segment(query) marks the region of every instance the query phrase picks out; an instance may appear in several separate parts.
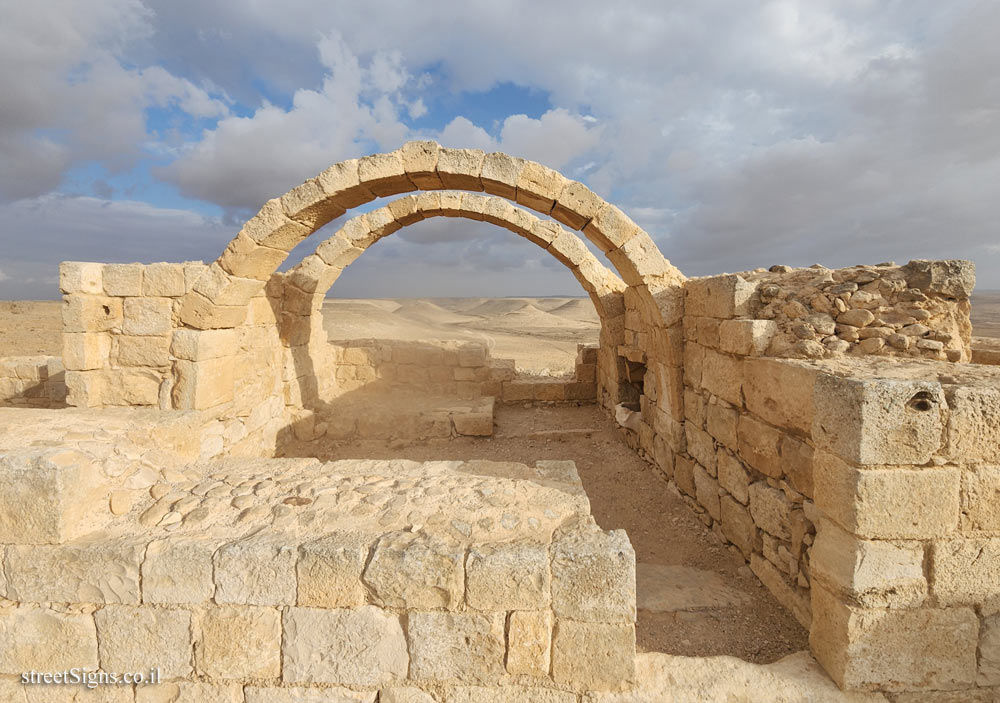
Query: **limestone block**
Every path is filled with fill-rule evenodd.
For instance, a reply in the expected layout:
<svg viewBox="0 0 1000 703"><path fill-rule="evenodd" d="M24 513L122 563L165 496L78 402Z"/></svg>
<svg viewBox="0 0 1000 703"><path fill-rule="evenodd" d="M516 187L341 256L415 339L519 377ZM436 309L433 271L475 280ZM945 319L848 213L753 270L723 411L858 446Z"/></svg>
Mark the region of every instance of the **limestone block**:
<svg viewBox="0 0 1000 703"><path fill-rule="evenodd" d="M372 200L377 196L361 182L360 173L360 163L358 159L350 159L333 165L316 178L323 189L332 199L338 205L348 210ZM378 164L369 162L366 166L366 177L377 177ZM388 170L392 171L394 165L390 157Z"/></svg>
<svg viewBox="0 0 1000 703"><path fill-rule="evenodd" d="M382 689L379 693L379 703L436 703L435 699L423 690L413 687L393 687Z"/></svg>
<svg viewBox="0 0 1000 703"><path fill-rule="evenodd" d="M243 703L243 690L239 684L213 684L197 682L170 682L152 686L137 686L135 690L135 703Z"/></svg>
<svg viewBox="0 0 1000 703"><path fill-rule="evenodd" d="M193 361L205 361L222 357L228 357L234 355L238 350L236 330L230 329L204 330L183 329L175 329L171 338L170 353L178 359Z"/></svg>
<svg viewBox="0 0 1000 703"><path fill-rule="evenodd" d="M580 238L559 227L557 236L551 242L547 250L558 260L568 267L578 266L589 259L592 255ZM553 224L554 228L559 226Z"/></svg>
<svg viewBox="0 0 1000 703"><path fill-rule="evenodd" d="M778 331L778 324L772 320L760 320L737 319L722 321L719 328L721 351L742 356L762 356L766 351L771 341Z"/></svg>
<svg viewBox="0 0 1000 703"><path fill-rule="evenodd" d="M96 668L98 664L97 642L93 616L89 614L72 614L58 612L44 608L22 606L0 610L0 674L19 674L29 671L61 671L76 667Z"/></svg>
<svg viewBox="0 0 1000 703"><path fill-rule="evenodd" d="M310 179L286 193L280 199L283 211L288 218L301 224L313 231L325 225L335 218L344 214L345 209L336 203L335 199L328 196L317 179Z"/></svg>
<svg viewBox="0 0 1000 703"><path fill-rule="evenodd" d="M325 262L332 267L342 269L354 261L364 252L363 248L357 246L339 233L325 241L317 247L316 254Z"/></svg>
<svg viewBox="0 0 1000 703"><path fill-rule="evenodd" d="M207 409L232 400L234 396L234 366L232 357L222 357L201 361L176 360L173 368L174 382L172 394L175 409L192 409L196 410Z"/></svg>
<svg viewBox="0 0 1000 703"><path fill-rule="evenodd" d="M755 524L769 534L784 540L790 540L790 520L791 504L782 491L770 487L766 482L760 481L749 486L749 508Z"/></svg>
<svg viewBox="0 0 1000 703"><path fill-rule="evenodd" d="M548 607L550 600L550 575L547 548L542 544L520 541L511 543L480 544L470 548L466 561L466 597L473 608L488 611L519 610L532 610Z"/></svg>
<svg viewBox="0 0 1000 703"><path fill-rule="evenodd" d="M980 655L977 682L978 686L1000 686L1000 613L983 618L980 633L979 649Z"/></svg>
<svg viewBox="0 0 1000 703"><path fill-rule="evenodd" d="M259 244L244 232L240 232L228 245L222 254L218 262L219 267L227 273L240 278L261 281L266 281L271 277L288 255L287 251Z"/></svg>
<svg viewBox="0 0 1000 703"><path fill-rule="evenodd" d="M863 609L845 605L818 583L811 588L813 624L810 634L810 647L817 659L840 687L848 689L908 690L970 688L976 678L976 649L978 642L978 621L973 611L967 608Z"/></svg>
<svg viewBox="0 0 1000 703"><path fill-rule="evenodd" d="M725 320L750 315L750 303L756 290L756 285L748 282L734 273L685 281L685 315L713 317Z"/></svg>
<svg viewBox="0 0 1000 703"><path fill-rule="evenodd" d="M663 278L667 279L674 278L680 279L680 273L665 258L651 237L646 233L640 230L617 249L607 252L608 258L615 267L625 282L630 285L639 286L651 279Z"/></svg>
<svg viewBox="0 0 1000 703"><path fill-rule="evenodd" d="M674 480L679 490L688 495L694 497L696 492L694 480L694 471L695 463L682 456L675 457L675 469Z"/></svg>
<svg viewBox="0 0 1000 703"><path fill-rule="evenodd" d="M932 546L930 575L932 592L940 605L980 605L985 612L994 613L1000 611L1000 538L967 538L963 539L948 539L935 541Z"/></svg>
<svg viewBox="0 0 1000 703"><path fill-rule="evenodd" d="M401 229L402 225L395 217L393 211L387 207L374 210L364 215L364 220L371 237L367 240L369 246L373 243Z"/></svg>
<svg viewBox="0 0 1000 703"><path fill-rule="evenodd" d="M516 191L519 175L525 164L523 159L510 156L501 152L493 152L485 155L481 173L481 182L485 191L491 194L512 200L516 199Z"/></svg>
<svg viewBox="0 0 1000 703"><path fill-rule="evenodd" d="M111 335L103 333L63 333L63 361L67 370L91 370L104 368L108 366L111 349Z"/></svg>
<svg viewBox="0 0 1000 703"><path fill-rule="evenodd" d="M487 411L479 412L463 412L452 415L452 420L456 434L463 436L492 436L494 429L494 420L492 408Z"/></svg>
<svg viewBox="0 0 1000 703"><path fill-rule="evenodd" d="M907 283L910 287L960 300L969 299L975 284L975 262L964 260L913 260L901 268L901 272L906 276Z"/></svg>
<svg viewBox="0 0 1000 703"><path fill-rule="evenodd" d="M570 532L557 538L551 545L552 609L557 616L581 621L596 622L635 622L635 553L624 530L609 532Z"/></svg>
<svg viewBox="0 0 1000 703"><path fill-rule="evenodd" d="M503 199L490 197L486 199L483 209L483 220L490 223L513 231L523 237L537 219ZM488 161L490 155L486 155ZM509 197L513 198L513 193Z"/></svg>
<svg viewBox="0 0 1000 703"><path fill-rule="evenodd" d="M291 219L286 215L279 198L268 200L260 211L243 226L240 232L258 245L287 252L308 236L311 231L307 226Z"/></svg>
<svg viewBox="0 0 1000 703"><path fill-rule="evenodd" d="M211 600L215 592L213 577L213 555L220 541L193 535L179 535L154 541L148 545L142 565L142 599L144 603L167 604L201 603Z"/></svg>
<svg viewBox="0 0 1000 703"><path fill-rule="evenodd" d="M354 610L342 609L331 610L293 607L285 610L283 615L282 680L287 683L325 683L359 686L382 686L406 678L409 665L406 637L397 616L372 606L365 606Z"/></svg>
<svg viewBox="0 0 1000 703"><path fill-rule="evenodd" d="M183 264L159 262L147 265L143 272L142 295L153 297L181 297L186 291Z"/></svg>
<svg viewBox="0 0 1000 703"><path fill-rule="evenodd" d="M296 603L296 570L297 546L290 538L279 535L261 535L241 539L221 547L214 556L215 601L221 603L260 605L290 605Z"/></svg>
<svg viewBox="0 0 1000 703"><path fill-rule="evenodd" d="M711 517L715 520L720 520L720 501L718 482L708 474L700 465L695 465L693 474L695 486L695 493L697 501L703 506Z"/></svg>
<svg viewBox="0 0 1000 703"><path fill-rule="evenodd" d="M62 310L63 332L67 333L78 332L104 332L114 329L121 329L123 317L123 306L122 299L98 296L84 295L69 295L64 297Z"/></svg>
<svg viewBox="0 0 1000 703"><path fill-rule="evenodd" d="M375 703L377 695L381 695L378 703L385 703L394 699L386 697L386 692L395 689L384 689L380 694L375 691L356 691L340 687L325 687L321 688L307 687L266 687L246 686L244 690L246 696L245 703ZM398 703L425 703L419 698L397 698ZM429 703L434 703L433 699L428 699ZM242 698L239 703L244 703Z"/></svg>
<svg viewBox="0 0 1000 703"><path fill-rule="evenodd" d="M488 353L486 348L481 346L464 346L458 349L458 362L461 367L473 367L484 366L489 362Z"/></svg>
<svg viewBox="0 0 1000 703"><path fill-rule="evenodd" d="M101 295L103 291L103 283L102 278L104 265L99 263L79 262L61 262L59 268L59 280L61 292L65 294L76 294Z"/></svg>
<svg viewBox="0 0 1000 703"><path fill-rule="evenodd" d="M626 689L634 679L635 637L634 625L628 624L591 623L560 619L555 624L552 648L552 676L557 683L567 684L575 688L591 691Z"/></svg>
<svg viewBox="0 0 1000 703"><path fill-rule="evenodd" d="M485 157L485 153L481 150L473 149L459 149L441 148L438 157L437 171L445 188L459 190L482 191L483 187L480 178Z"/></svg>
<svg viewBox="0 0 1000 703"><path fill-rule="evenodd" d="M757 528L747 508L737 502L730 496L723 496L720 501L721 528L724 535L738 548L745 558L749 559L752 553L760 549L759 544L760 540Z"/></svg>
<svg viewBox="0 0 1000 703"><path fill-rule="evenodd" d="M705 348L701 371L701 386L710 392L737 407L742 407L742 375L741 362L734 358Z"/></svg>
<svg viewBox="0 0 1000 703"><path fill-rule="evenodd" d="M555 200L560 196L568 181L560 174L554 170L532 161L525 161L518 175L516 197L516 202L544 214L548 214L552 210Z"/></svg>
<svg viewBox="0 0 1000 703"><path fill-rule="evenodd" d="M895 467L858 469L825 452L817 452L814 472L816 505L827 516L849 531L861 537L883 539L929 538L946 534L957 526L959 513L959 470L953 467L922 468L914 469Z"/></svg>
<svg viewBox="0 0 1000 703"><path fill-rule="evenodd" d="M124 301L124 320L122 326L122 333L129 335L168 335L172 329L171 313L172 307L170 299L166 298L129 298Z"/></svg>
<svg viewBox="0 0 1000 703"><path fill-rule="evenodd" d="M400 157L405 173L418 190L438 190L445 187L436 171L440 150L440 146L434 141L410 141L403 145L399 151Z"/></svg>
<svg viewBox="0 0 1000 703"><path fill-rule="evenodd" d="M983 531L1000 533L1000 467L987 467L963 470L961 476L961 526L964 531Z"/></svg>
<svg viewBox="0 0 1000 703"><path fill-rule="evenodd" d="M21 602L94 603L140 603L139 568L146 544L131 540L118 539L113 540L81 541L56 545L9 545L6 555L7 598Z"/></svg>
<svg viewBox="0 0 1000 703"><path fill-rule="evenodd" d="M773 425L807 434L811 432L813 416L813 388L818 370L805 362L781 359L755 359L744 361L742 366L743 376L743 389L747 408L750 412Z"/></svg>
<svg viewBox="0 0 1000 703"><path fill-rule="evenodd" d="M709 434L725 446L735 451L738 447L737 426L739 414L736 409L727 407L720 404L710 404L706 409L706 426Z"/></svg>
<svg viewBox="0 0 1000 703"><path fill-rule="evenodd" d="M101 528L111 517L107 506L108 486L99 464L80 452L68 449L43 449L34 451L13 452L0 456L0 543L43 544L66 542Z"/></svg>
<svg viewBox="0 0 1000 703"><path fill-rule="evenodd" d="M944 426L943 410L947 407L940 384L934 382L881 379L867 380L844 378L823 374L818 377L814 389L813 437L817 447L827 449L852 462L863 464L925 464L940 447Z"/></svg>
<svg viewBox="0 0 1000 703"><path fill-rule="evenodd" d="M366 604L367 592L361 580L362 574L371 549L372 536L364 533L338 532L300 545L297 566L298 605L331 608L355 607Z"/></svg>
<svg viewBox="0 0 1000 703"><path fill-rule="evenodd" d="M100 673L79 668L75 671L69 670L46 672L34 672L36 684L22 685L19 678L6 680L0 678L0 700L10 703L135 703L132 686L98 684ZM4 687L9 684L10 692ZM87 686L95 685L94 689Z"/></svg>
<svg viewBox="0 0 1000 703"><path fill-rule="evenodd" d="M159 666L164 679L188 677L192 672L191 663L192 651L190 614L187 610L158 609L142 606L108 605L94 613L101 667L106 671L127 672L147 670L152 666Z"/></svg>
<svg viewBox="0 0 1000 703"><path fill-rule="evenodd" d="M607 254L619 248L630 239L638 235L642 230L618 208L608 203L604 203L583 230L586 236Z"/></svg>
<svg viewBox="0 0 1000 703"><path fill-rule="evenodd" d="M121 335L116 338L117 350L117 365L127 367L163 367L170 365L170 336L149 337Z"/></svg>
<svg viewBox="0 0 1000 703"><path fill-rule="evenodd" d="M505 647L504 618L502 613L472 613L412 612L407 618L410 658L410 678L420 682L431 680L470 683L494 683L503 675Z"/></svg>
<svg viewBox="0 0 1000 703"><path fill-rule="evenodd" d="M548 609L538 611L517 611L510 614L508 625L508 644L506 660L507 672L512 675L523 675L545 677L549 675L552 633L552 613Z"/></svg>
<svg viewBox="0 0 1000 703"><path fill-rule="evenodd" d="M141 264L105 264L103 272L103 287L105 295L118 297L143 295L143 271L145 267Z"/></svg>
<svg viewBox="0 0 1000 703"><path fill-rule="evenodd" d="M1000 389L993 387L971 386L948 387L948 405L950 409L947 427L946 455L955 461L966 462L982 462L995 463L1000 455Z"/></svg>
<svg viewBox="0 0 1000 703"><path fill-rule="evenodd" d="M861 540L825 520L817 533L810 557L811 576L820 580L832 591L847 596L853 604L868 608L889 607L909 607L921 605L927 597L927 582L923 570L924 550L921 542L894 542Z"/></svg>
<svg viewBox="0 0 1000 703"><path fill-rule="evenodd" d="M717 454L717 474L720 486L730 493L737 501L745 505L749 502L748 490L750 483L749 474L739 459L728 452L720 448Z"/></svg>
<svg viewBox="0 0 1000 703"><path fill-rule="evenodd" d="M249 299L260 293L264 288L264 281L250 278L243 278L227 273L218 263L213 263L195 284L193 291L202 295L214 305L225 306L235 306L246 305ZM126 306L126 318L128 309Z"/></svg>
<svg viewBox="0 0 1000 703"><path fill-rule="evenodd" d="M282 638L280 612L273 608L248 606L212 608L207 610L198 625L199 635L195 647L196 660L198 673L216 679L277 678L281 671L280 649Z"/></svg>
<svg viewBox="0 0 1000 703"><path fill-rule="evenodd" d="M180 322L197 329L214 329L235 327L243 323L247 316L247 307L243 305L227 306L213 304L209 299L199 293L193 291L184 297L180 313Z"/></svg>
<svg viewBox="0 0 1000 703"><path fill-rule="evenodd" d="M456 609L464 600L464 547L425 533L396 532L383 535L376 545L374 554L364 572L364 581L371 590L374 602L385 607L413 609L418 608L428 609L437 608Z"/></svg>
<svg viewBox="0 0 1000 703"><path fill-rule="evenodd" d="M575 230L583 230L604 203L604 201L583 184L576 181L567 181L557 198L550 214L553 218Z"/></svg>

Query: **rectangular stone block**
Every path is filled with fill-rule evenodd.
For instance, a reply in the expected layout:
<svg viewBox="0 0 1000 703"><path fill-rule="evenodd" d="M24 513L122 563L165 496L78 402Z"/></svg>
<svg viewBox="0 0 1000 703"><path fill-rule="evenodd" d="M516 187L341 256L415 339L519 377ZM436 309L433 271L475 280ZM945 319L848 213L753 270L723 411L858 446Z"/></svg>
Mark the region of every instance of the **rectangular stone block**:
<svg viewBox="0 0 1000 703"><path fill-rule="evenodd" d="M410 609L455 609L464 601L464 566L465 550L462 546L425 533L396 532L383 535L376 545L374 553L364 572L364 581L371 591L375 603L384 607Z"/></svg>
<svg viewBox="0 0 1000 703"><path fill-rule="evenodd" d="M152 297L181 297L186 291L183 264L169 263L154 263L146 266L143 273L143 284L142 295Z"/></svg>
<svg viewBox="0 0 1000 703"><path fill-rule="evenodd" d="M964 531L980 531L1000 533L1000 467L985 466L973 469L969 468L962 471L961 478L961 526Z"/></svg>
<svg viewBox="0 0 1000 703"><path fill-rule="evenodd" d="M214 557L215 602L220 603L259 605L293 605L296 601L296 573L297 545L290 536L275 535L253 536L232 542L220 548Z"/></svg>
<svg viewBox="0 0 1000 703"><path fill-rule="evenodd" d="M1000 455L1000 388L976 386L947 387L947 395L949 411L947 430L946 453L953 461L995 463Z"/></svg>
<svg viewBox="0 0 1000 703"><path fill-rule="evenodd" d="M636 614L635 605L635 553L624 530L609 532L570 532L553 542L550 550L552 577L552 609L558 617L590 622L634 622Z"/></svg>
<svg viewBox="0 0 1000 703"><path fill-rule="evenodd" d="M685 432L687 451L694 459L712 474L716 473L716 446L712 436L697 427L692 423L685 423Z"/></svg>
<svg viewBox="0 0 1000 703"><path fill-rule="evenodd" d="M410 678L419 681L444 681L466 683L494 683L504 674L505 632L503 613L480 613L413 612L407 616L410 658Z"/></svg>
<svg viewBox="0 0 1000 703"><path fill-rule="evenodd" d="M541 677L548 677L550 667L552 631L553 622L551 610L519 611L510 613L508 624L508 643L506 659L507 672L512 675L523 675Z"/></svg>
<svg viewBox="0 0 1000 703"><path fill-rule="evenodd" d="M690 315L729 319L739 316L748 316L750 303L757 286L732 273L716 276L689 280L685 282L685 314Z"/></svg>
<svg viewBox="0 0 1000 703"><path fill-rule="evenodd" d="M812 434L816 447L826 449L849 461L860 464L925 464L941 448L944 426L944 409L947 405L940 384L934 382L885 379L854 379L823 374L818 377L814 387L814 416Z"/></svg>
<svg viewBox="0 0 1000 703"><path fill-rule="evenodd" d="M737 428L739 414L737 410L718 404L709 404L706 410L706 426L709 434L722 444L734 451L738 449Z"/></svg>
<svg viewBox="0 0 1000 703"><path fill-rule="evenodd" d="M772 339L778 331L778 324L772 320L759 320L737 319L735 320L723 320L719 326L720 349L724 352L744 356L762 356L766 351Z"/></svg>
<svg viewBox="0 0 1000 703"><path fill-rule="evenodd" d="M470 606L483 611L534 610L548 607L550 600L550 573L547 546L532 542L518 541L519 542L475 545L470 548L466 561L466 597Z"/></svg>
<svg viewBox="0 0 1000 703"><path fill-rule="evenodd" d="M748 359L743 362L743 389L747 410L775 427L786 428L807 436L811 433L814 410L813 387L819 371L805 362L783 359Z"/></svg>
<svg viewBox="0 0 1000 703"><path fill-rule="evenodd" d="M167 604L203 603L212 599L215 592L213 577L213 554L220 545L218 540L192 535L179 535L151 542L147 547L142 567L142 598L144 603Z"/></svg>
<svg viewBox="0 0 1000 703"><path fill-rule="evenodd" d="M603 204L603 201L586 186L576 181L567 181L557 199L551 212L551 217L575 230L582 230L588 222L592 219Z"/></svg>
<svg viewBox="0 0 1000 703"><path fill-rule="evenodd" d="M748 490L749 496L749 509L756 525L771 535L787 541L791 538L790 529L790 515L792 506L790 502L782 491L770 487L766 482L761 481L751 485Z"/></svg>
<svg viewBox="0 0 1000 703"><path fill-rule="evenodd" d="M635 630L632 624L590 623L559 619L555 625L552 648L552 674L555 681L579 689L590 691L617 690L629 687L635 676Z"/></svg>
<svg viewBox="0 0 1000 703"><path fill-rule="evenodd" d="M168 682L153 686L137 686L135 690L135 703L243 703L243 689L238 683L220 684L196 682Z"/></svg>
<svg viewBox="0 0 1000 703"><path fill-rule="evenodd" d="M675 457L675 470L674 479L678 489L689 496L694 497L696 490L694 480L694 462L682 456Z"/></svg>
<svg viewBox="0 0 1000 703"><path fill-rule="evenodd" d="M812 577L821 581L832 591L848 598L852 604L869 608L918 606L926 600L928 587L923 568L924 548L921 542L894 542L861 540L828 521L821 521L810 555L810 568Z"/></svg>
<svg viewBox="0 0 1000 703"><path fill-rule="evenodd" d="M63 338L63 361L67 370L93 370L108 367L111 351L111 335L104 333L64 333Z"/></svg>
<svg viewBox="0 0 1000 703"><path fill-rule="evenodd" d="M866 690L877 689L893 691L972 688L976 675L976 652L979 622L970 608L862 609L846 605L820 585L811 587L813 624L810 634L810 647L817 659L840 687L849 690Z"/></svg>
<svg viewBox="0 0 1000 703"><path fill-rule="evenodd" d="M101 295L103 291L103 264L86 262L61 262L59 268L59 280L61 292L65 294L76 294Z"/></svg>
<svg viewBox="0 0 1000 703"><path fill-rule="evenodd" d="M281 651L282 634L280 612L273 608L248 606L211 608L206 611L198 623L199 633L195 648L198 673L217 679L277 678L281 672Z"/></svg>
<svg viewBox="0 0 1000 703"><path fill-rule="evenodd" d="M91 295L74 294L65 296L62 311L63 333L84 332L104 332L116 329L121 329L123 318L123 304L122 299Z"/></svg>
<svg viewBox="0 0 1000 703"><path fill-rule="evenodd" d="M18 675L30 671L61 671L76 667L87 667L94 670L99 664L96 634L93 615L87 614L72 614L57 612L46 608L21 606L0 610L0 674Z"/></svg>
<svg viewBox="0 0 1000 703"><path fill-rule="evenodd" d="M170 353L179 359L194 361L204 361L217 358L231 356L238 351L236 330L230 329L206 330L178 329L173 332L171 339Z"/></svg>
<svg viewBox="0 0 1000 703"><path fill-rule="evenodd" d="M615 206L608 203L602 203L590 221L583 228L585 235L605 253L618 249L627 241L638 234L641 230L628 216Z"/></svg>
<svg viewBox="0 0 1000 703"><path fill-rule="evenodd" d="M741 362L734 358L706 348L701 371L701 386L705 389L728 402L738 408L742 407L742 379Z"/></svg>
<svg viewBox="0 0 1000 703"><path fill-rule="evenodd" d="M218 305L213 303L202 294L193 291L184 296L180 314L180 321L184 324L197 329L218 329L235 327L243 323L247 316L248 311L245 305Z"/></svg>
<svg viewBox="0 0 1000 703"><path fill-rule="evenodd" d="M45 449L0 455L0 543L43 544L66 542L103 527L111 517L107 499L109 488L99 465L83 454L70 449Z"/></svg>
<svg viewBox="0 0 1000 703"><path fill-rule="evenodd" d="M103 268L103 283L104 293L109 296L123 297L128 296L141 296L143 292L143 272L144 266L135 262L134 264L105 264Z"/></svg>
<svg viewBox="0 0 1000 703"><path fill-rule="evenodd" d="M116 361L119 366L128 367L162 367L170 365L170 336L149 337L120 335L116 338L117 352Z"/></svg>
<svg viewBox="0 0 1000 703"><path fill-rule="evenodd" d="M751 554L760 549L759 542L760 542L758 530L747 508L737 502L730 496L723 496L720 501L721 527L723 534L729 540L739 549L745 559L749 559Z"/></svg>
<svg viewBox="0 0 1000 703"><path fill-rule="evenodd" d="M720 513L720 500L718 484L701 466L697 465L694 468L694 478L696 498L699 503L704 507L713 520L719 520L721 516Z"/></svg>
<svg viewBox="0 0 1000 703"><path fill-rule="evenodd" d="M110 540L85 541L56 545L9 545L6 554L7 598L22 602L89 603L99 604L108 603L138 604L140 600L139 583L139 569L146 543L133 540Z"/></svg>
<svg viewBox="0 0 1000 703"><path fill-rule="evenodd" d="M931 549L931 566L930 575L932 592L940 605L975 605L990 613L1000 612L1000 538L941 539L934 542Z"/></svg>
<svg viewBox="0 0 1000 703"><path fill-rule="evenodd" d="M337 608L361 606L367 602L367 592L361 579L372 545L372 536L366 533L338 532L300 546L297 567L298 606Z"/></svg>
<svg viewBox="0 0 1000 703"><path fill-rule="evenodd" d="M175 409L191 409L198 410L211 408L234 399L234 365L232 357L221 357L202 361L177 360L174 364L174 385L172 391L172 396Z"/></svg>
<svg viewBox="0 0 1000 703"><path fill-rule="evenodd" d="M749 502L748 490L750 483L749 474L739 459L724 449L720 448L717 453L717 466L718 478L720 486L729 492L739 502L745 505Z"/></svg>
<svg viewBox="0 0 1000 703"><path fill-rule="evenodd" d="M828 452L817 452L814 472L816 505L829 517L847 530L861 537L876 539L930 538L946 534L957 527L959 511L959 470L953 467L904 468L900 467L874 467L861 469L851 466Z"/></svg>
<svg viewBox="0 0 1000 703"><path fill-rule="evenodd" d="M154 336L161 335L168 335L173 328L172 319L172 301L168 298L129 298L124 301L124 321L122 325L122 333L130 335Z"/></svg>
<svg viewBox="0 0 1000 703"><path fill-rule="evenodd" d="M101 667L108 672L128 672L148 670L152 666L158 666L161 670L163 679L184 678L192 673L191 615L187 610L161 609L141 606L108 605L94 613Z"/></svg>

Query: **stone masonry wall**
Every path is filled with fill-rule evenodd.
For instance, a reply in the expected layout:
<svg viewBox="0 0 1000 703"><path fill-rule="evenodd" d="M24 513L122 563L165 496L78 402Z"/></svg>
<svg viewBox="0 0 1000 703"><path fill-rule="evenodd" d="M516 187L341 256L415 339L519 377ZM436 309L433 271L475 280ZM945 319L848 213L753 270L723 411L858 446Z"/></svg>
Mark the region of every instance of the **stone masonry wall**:
<svg viewBox="0 0 1000 703"><path fill-rule="evenodd" d="M13 357L0 357L0 406L59 407L65 405L66 393L65 378L61 358L46 356L15 356Z"/></svg>

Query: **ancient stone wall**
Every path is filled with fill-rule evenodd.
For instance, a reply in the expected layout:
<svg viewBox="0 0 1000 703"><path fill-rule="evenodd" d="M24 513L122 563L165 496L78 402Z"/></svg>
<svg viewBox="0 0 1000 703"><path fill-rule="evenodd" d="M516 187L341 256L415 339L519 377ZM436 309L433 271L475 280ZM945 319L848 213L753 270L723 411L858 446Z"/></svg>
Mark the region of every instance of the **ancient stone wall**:
<svg viewBox="0 0 1000 703"><path fill-rule="evenodd" d="M50 356L14 356L0 358L0 406L60 407L65 405L66 395L65 376L61 358Z"/></svg>

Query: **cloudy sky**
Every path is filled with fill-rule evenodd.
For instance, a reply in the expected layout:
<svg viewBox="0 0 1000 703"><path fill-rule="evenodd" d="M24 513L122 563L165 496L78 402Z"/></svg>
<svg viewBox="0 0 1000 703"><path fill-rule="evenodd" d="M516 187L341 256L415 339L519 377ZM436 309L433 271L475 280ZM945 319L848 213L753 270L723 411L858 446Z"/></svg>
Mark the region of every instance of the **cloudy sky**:
<svg viewBox="0 0 1000 703"><path fill-rule="evenodd" d="M652 234L667 257L689 276L778 264L838 266L915 258L970 258L978 264L980 288L1000 289L1000 41L1000 2L955 0L649 1L359 2L208 0L0 0L0 298L56 298L59 260L130 261L212 260L258 206L340 160L395 148L410 138L433 138L448 146L500 150L546 163L616 203ZM579 294L577 284L549 255L503 230L460 220L438 219L411 227L379 243L346 272L331 292L341 296Z"/></svg>

